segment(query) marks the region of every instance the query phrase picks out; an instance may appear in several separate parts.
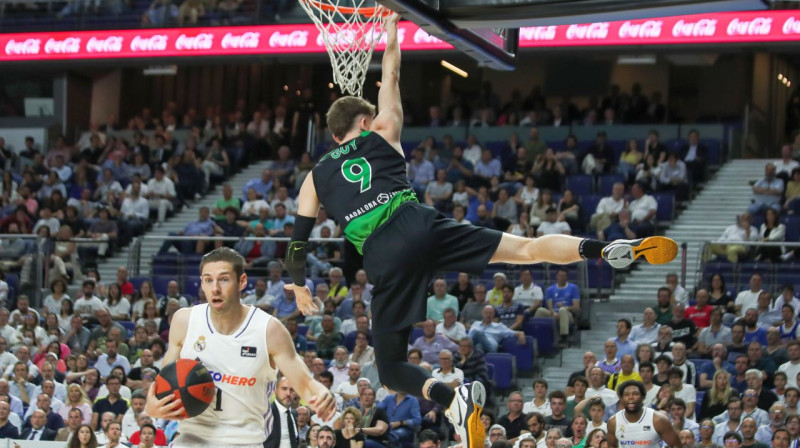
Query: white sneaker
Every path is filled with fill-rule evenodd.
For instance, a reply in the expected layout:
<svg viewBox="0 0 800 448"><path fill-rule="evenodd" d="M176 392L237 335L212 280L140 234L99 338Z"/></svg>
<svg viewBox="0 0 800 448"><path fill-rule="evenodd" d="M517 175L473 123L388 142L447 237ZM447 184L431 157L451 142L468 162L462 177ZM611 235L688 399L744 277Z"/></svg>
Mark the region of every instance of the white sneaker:
<svg viewBox="0 0 800 448"><path fill-rule="evenodd" d="M621 269L631 265L636 258L643 257L651 264L663 264L672 261L677 255L678 247L676 242L670 238L658 236L644 238L633 240L615 240L603 249L602 256L611 266L617 269Z"/></svg>
<svg viewBox="0 0 800 448"><path fill-rule="evenodd" d="M486 400L486 392L484 387L481 383L476 381L468 385L462 385L455 389L455 396L450 406L445 412L445 414L452 424L460 438L461 442L463 448L484 448L486 435L485 430L481 421L481 416Z"/></svg>

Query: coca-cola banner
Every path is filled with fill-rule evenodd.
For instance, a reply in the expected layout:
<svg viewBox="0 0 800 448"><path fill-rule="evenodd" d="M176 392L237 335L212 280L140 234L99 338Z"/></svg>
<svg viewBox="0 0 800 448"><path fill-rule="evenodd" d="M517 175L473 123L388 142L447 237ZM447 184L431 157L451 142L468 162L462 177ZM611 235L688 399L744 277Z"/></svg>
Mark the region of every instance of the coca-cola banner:
<svg viewBox="0 0 800 448"><path fill-rule="evenodd" d="M163 57L311 53L325 52L324 38L312 24L262 26L127 30L0 34L0 61L50 60L108 58ZM550 47L610 45L733 43L800 41L800 10L739 12L690 15L635 20L531 27L523 27L520 31L520 47ZM411 22L400 22L398 35L402 50L452 50L450 45L430 35ZM344 30L329 37L346 43L354 38L353 30ZM380 51L385 47L385 37L377 43L376 49Z"/></svg>

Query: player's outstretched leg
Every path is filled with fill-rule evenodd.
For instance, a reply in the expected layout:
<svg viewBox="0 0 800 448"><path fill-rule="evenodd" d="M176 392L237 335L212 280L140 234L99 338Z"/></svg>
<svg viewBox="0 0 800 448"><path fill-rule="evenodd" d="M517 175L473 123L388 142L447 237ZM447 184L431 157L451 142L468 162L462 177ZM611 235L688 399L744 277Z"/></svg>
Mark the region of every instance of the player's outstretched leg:
<svg viewBox="0 0 800 448"><path fill-rule="evenodd" d="M486 400L486 394L484 386L478 382L474 382L467 386L460 386L454 390L444 383L433 379L428 371L407 361L407 349L411 328L407 328L396 332L374 335L374 345L379 376L383 385L392 390L431 400L442 406L460 437L464 448L483 448L485 441L485 430L480 419Z"/></svg>
<svg viewBox="0 0 800 448"><path fill-rule="evenodd" d="M638 258L642 257L651 264L661 264L670 262L677 256L678 245L671 238L656 236L633 240L618 240L611 242L606 242L563 235L549 235L534 239L520 237L509 234L504 234L490 263L529 264L545 262L559 264L566 264L580 261L586 259L603 258L613 267L618 269L627 267Z"/></svg>

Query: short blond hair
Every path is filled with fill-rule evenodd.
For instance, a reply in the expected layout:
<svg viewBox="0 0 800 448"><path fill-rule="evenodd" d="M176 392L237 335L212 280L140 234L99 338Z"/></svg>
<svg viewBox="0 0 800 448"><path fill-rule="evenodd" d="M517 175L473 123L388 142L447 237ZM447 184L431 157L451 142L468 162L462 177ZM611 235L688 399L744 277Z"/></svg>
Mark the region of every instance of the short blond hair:
<svg viewBox="0 0 800 448"><path fill-rule="evenodd" d="M373 104L361 98L350 96L345 96L333 102L326 115L327 125L334 137L341 139L354 127L358 118L363 115L367 116L371 118L375 116L376 108Z"/></svg>

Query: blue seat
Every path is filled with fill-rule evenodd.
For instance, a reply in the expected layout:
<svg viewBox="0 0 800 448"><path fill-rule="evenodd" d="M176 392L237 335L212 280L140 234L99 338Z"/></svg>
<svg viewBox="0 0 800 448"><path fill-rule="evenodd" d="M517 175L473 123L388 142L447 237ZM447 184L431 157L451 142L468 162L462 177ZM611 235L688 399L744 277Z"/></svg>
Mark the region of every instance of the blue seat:
<svg viewBox="0 0 800 448"><path fill-rule="evenodd" d="M343 344L347 349L350 352L352 352L354 348L355 344L356 335L357 335L356 331L352 331L345 336Z"/></svg>
<svg viewBox="0 0 800 448"><path fill-rule="evenodd" d="M614 278L614 270L605 260L598 260L598 262L592 260L587 262L588 286L591 289L601 288L604 289L609 289L613 288Z"/></svg>
<svg viewBox="0 0 800 448"><path fill-rule="evenodd" d="M501 344L501 351L510 354L516 359L517 370L527 372L532 371L534 367L534 339L530 336L526 336L526 345L520 345L516 337L510 337L503 340Z"/></svg>
<svg viewBox="0 0 800 448"><path fill-rule="evenodd" d="M507 390L514 387L513 380L513 370L514 358L511 354L505 353L486 353L485 358L486 362L494 365L495 367L493 379L495 383L496 388L502 390Z"/></svg>
<svg viewBox="0 0 800 448"><path fill-rule="evenodd" d="M161 275L153 277L153 289L157 296L162 296L167 294L167 287L170 281L176 280L176 277L172 276L159 276Z"/></svg>
<svg viewBox="0 0 800 448"><path fill-rule="evenodd" d="M487 364L487 369L488 377L493 380L494 380L494 376L496 368L495 368L494 364L488 363Z"/></svg>
<svg viewBox="0 0 800 448"><path fill-rule="evenodd" d="M581 220L585 223L589 223L592 215L595 213L598 204L603 197L602 195L596 194L586 194L579 197L578 201L580 206L579 212Z"/></svg>
<svg viewBox="0 0 800 448"><path fill-rule="evenodd" d="M540 354L546 354L552 352L554 348L555 326L555 321L551 318L538 318L534 317L529 319L523 325L523 330L527 336L531 336L536 340Z"/></svg>
<svg viewBox="0 0 800 448"><path fill-rule="evenodd" d="M696 409L700 409L702 405L703 399L705 395L706 391L702 391L698 390L697 392L696 390Z"/></svg>
<svg viewBox="0 0 800 448"><path fill-rule="evenodd" d="M129 321L116 321L125 328L129 337L132 337L134 333L135 327L136 327L135 322Z"/></svg>
<svg viewBox="0 0 800 448"><path fill-rule="evenodd" d="M299 324L298 327L297 333L304 336L307 334L309 326L307 325Z"/></svg>
<svg viewBox="0 0 800 448"><path fill-rule="evenodd" d="M593 177L590 175L577 174L579 175L571 175L566 178L565 187L573 192L573 194L579 196L590 194L593 192Z"/></svg>
<svg viewBox="0 0 800 448"><path fill-rule="evenodd" d="M316 351L317 347L316 341L307 341L307 350L312 351Z"/></svg>
<svg viewBox="0 0 800 448"><path fill-rule="evenodd" d="M706 146L706 159L708 166L714 167L721 165L721 141L718 139L705 139L701 138L700 143Z"/></svg>
<svg viewBox="0 0 800 448"><path fill-rule="evenodd" d="M621 174L605 174L599 177L598 184L598 193L603 196L611 196L613 189L613 185L618 182L625 184L626 180L625 176Z"/></svg>
<svg viewBox="0 0 800 448"><path fill-rule="evenodd" d="M675 197L673 193L653 193L653 196L656 200L658 204L656 215L656 221L661 224L670 224L674 220L675 208Z"/></svg>
<svg viewBox="0 0 800 448"><path fill-rule="evenodd" d="M413 344L419 337L423 336L423 329L419 327L415 327L413 328L412 329L410 339L410 343Z"/></svg>
<svg viewBox="0 0 800 448"><path fill-rule="evenodd" d="M695 364L696 370L696 376L694 380L694 385L699 388L699 381L700 371L714 361L707 359L694 359L691 361ZM698 397L698 401L700 401L702 397Z"/></svg>
<svg viewBox="0 0 800 448"><path fill-rule="evenodd" d="M780 221L786 226L785 240L791 242L796 242L800 241L800 216L783 216Z"/></svg>
<svg viewBox="0 0 800 448"><path fill-rule="evenodd" d="M195 277L191 277L184 279L182 291L187 294L197 297L200 289L200 279Z"/></svg>

